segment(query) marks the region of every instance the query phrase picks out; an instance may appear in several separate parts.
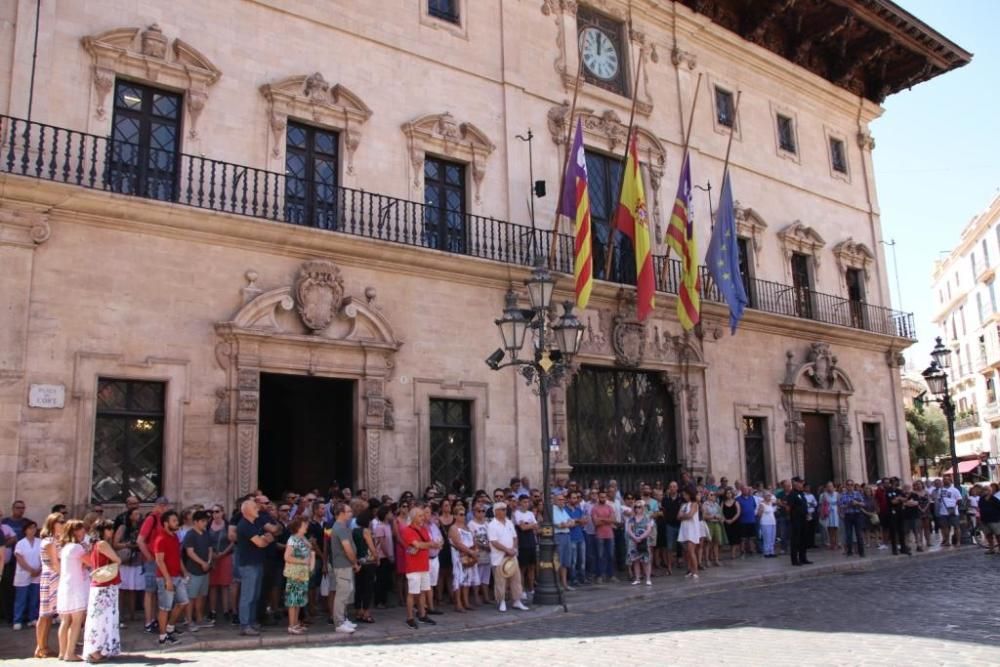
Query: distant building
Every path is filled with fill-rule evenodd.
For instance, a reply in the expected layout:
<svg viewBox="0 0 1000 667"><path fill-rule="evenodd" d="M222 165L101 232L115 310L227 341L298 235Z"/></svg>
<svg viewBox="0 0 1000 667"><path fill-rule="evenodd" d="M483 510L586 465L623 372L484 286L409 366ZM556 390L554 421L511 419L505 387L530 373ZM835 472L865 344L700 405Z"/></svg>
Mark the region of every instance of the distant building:
<svg viewBox="0 0 1000 667"><path fill-rule="evenodd" d="M945 259L935 263L932 273L932 300L936 307L933 318L943 342L952 350L949 383L956 409L956 448L960 472L997 479L996 459L1000 456L1000 406L997 394L997 384L1000 379L1000 305L998 301L997 269L1000 265L1000 197L996 197L986 210L971 220L962 232L960 241Z"/></svg>

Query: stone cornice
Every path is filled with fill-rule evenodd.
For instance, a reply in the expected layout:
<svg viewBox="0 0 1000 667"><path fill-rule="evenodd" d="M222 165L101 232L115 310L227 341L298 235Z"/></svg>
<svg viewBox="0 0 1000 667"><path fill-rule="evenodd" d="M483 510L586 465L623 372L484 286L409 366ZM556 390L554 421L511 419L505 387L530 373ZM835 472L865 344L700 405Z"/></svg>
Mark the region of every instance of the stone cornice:
<svg viewBox="0 0 1000 667"><path fill-rule="evenodd" d="M0 174L0 192L5 201L52 207L49 217L56 224L80 224L132 233L146 233L168 238L302 259L328 258L344 266L418 276L502 291L512 282L520 285L530 274L530 267L515 267L491 261L349 235L220 213L122 195L78 188L74 186ZM910 346L911 340L748 309L740 325L741 329L812 341L818 338L854 348L882 351L897 351ZM615 310L619 301L619 285L596 280L592 297L592 307ZM717 323L710 331L718 328L720 337L729 317L726 305L703 302L703 319ZM660 293L657 301L672 329L681 330L673 316L675 296ZM572 299L570 276L559 276L556 299Z"/></svg>

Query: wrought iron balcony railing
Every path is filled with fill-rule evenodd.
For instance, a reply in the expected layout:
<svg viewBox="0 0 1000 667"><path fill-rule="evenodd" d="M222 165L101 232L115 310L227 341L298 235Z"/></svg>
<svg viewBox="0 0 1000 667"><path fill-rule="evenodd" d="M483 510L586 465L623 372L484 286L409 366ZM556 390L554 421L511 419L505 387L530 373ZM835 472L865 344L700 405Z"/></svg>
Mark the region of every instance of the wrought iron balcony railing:
<svg viewBox="0 0 1000 667"><path fill-rule="evenodd" d="M553 235L532 227L484 216L448 210L382 194L315 181L309 182L281 173L188 154L165 151L59 127L0 115L0 171L19 175L227 213L314 228L528 267L538 255L549 256ZM788 285L750 278L745 281L750 309L916 340L912 314ZM654 263L658 291L676 295L681 281L681 261L656 255ZM567 234L557 234L552 254L557 272L572 273L573 238ZM700 267L703 301L723 302L705 267Z"/></svg>

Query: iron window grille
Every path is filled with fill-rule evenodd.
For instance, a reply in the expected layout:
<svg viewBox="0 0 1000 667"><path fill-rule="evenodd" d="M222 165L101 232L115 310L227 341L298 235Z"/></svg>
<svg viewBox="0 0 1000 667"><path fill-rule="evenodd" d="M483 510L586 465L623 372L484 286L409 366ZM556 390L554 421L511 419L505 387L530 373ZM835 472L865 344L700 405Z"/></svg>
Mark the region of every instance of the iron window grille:
<svg viewBox="0 0 1000 667"><path fill-rule="evenodd" d="M128 497L134 495L144 502L151 502L161 493L162 475L165 383L160 382L140 381L100 378L98 382L91 492L93 502L122 502Z"/></svg>
<svg viewBox="0 0 1000 667"><path fill-rule="evenodd" d="M426 155L424 163L424 238L426 247L464 254L466 246L466 225L465 216L466 198L465 165L448 161Z"/></svg>
<svg viewBox="0 0 1000 667"><path fill-rule="evenodd" d="M784 151L795 154L797 150L794 133L794 126L793 121L790 117L779 114L777 116L777 128L780 148Z"/></svg>
<svg viewBox="0 0 1000 667"><path fill-rule="evenodd" d="M720 87L716 86L714 91L715 95L716 119L718 124L726 127L733 128L736 122L735 115L735 107L733 93Z"/></svg>
<svg viewBox="0 0 1000 667"><path fill-rule="evenodd" d="M843 141L839 139L831 137L829 140L830 145L831 163L832 169L836 172L843 174L847 174L847 163L846 158L845 145Z"/></svg>
<svg viewBox="0 0 1000 667"><path fill-rule="evenodd" d="M466 484L466 488L471 488L473 483L472 472L472 446L471 401L442 399L430 399L430 479L433 484L439 482L447 488L452 488L453 481L460 480Z"/></svg>
<svg viewBox="0 0 1000 667"><path fill-rule="evenodd" d="M766 418L753 416L743 416L744 448L747 484L752 485L768 482L766 469L765 446Z"/></svg>

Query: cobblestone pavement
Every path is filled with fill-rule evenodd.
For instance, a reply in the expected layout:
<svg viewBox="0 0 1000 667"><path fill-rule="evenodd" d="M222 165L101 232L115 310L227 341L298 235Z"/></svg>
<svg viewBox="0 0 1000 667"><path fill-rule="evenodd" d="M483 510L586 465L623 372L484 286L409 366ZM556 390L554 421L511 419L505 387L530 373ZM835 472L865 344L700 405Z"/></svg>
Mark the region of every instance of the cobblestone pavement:
<svg viewBox="0 0 1000 667"><path fill-rule="evenodd" d="M392 665L464 664L509 665L513 661L537 663L553 660L607 664L700 665L706 663L753 665L878 665L891 664L950 665L994 665L1000 663L1000 608L996 603L1000 582L1000 557L988 557L979 549L952 556L870 571L835 574L786 583L706 594L693 598L631 600L600 610L587 610L585 598L575 603L567 614L519 620L513 613L507 625L473 629L418 631L404 639L367 641L359 636L335 645L207 652L183 651L130 656L115 663L154 665L284 665L291 667L337 664Z"/></svg>

